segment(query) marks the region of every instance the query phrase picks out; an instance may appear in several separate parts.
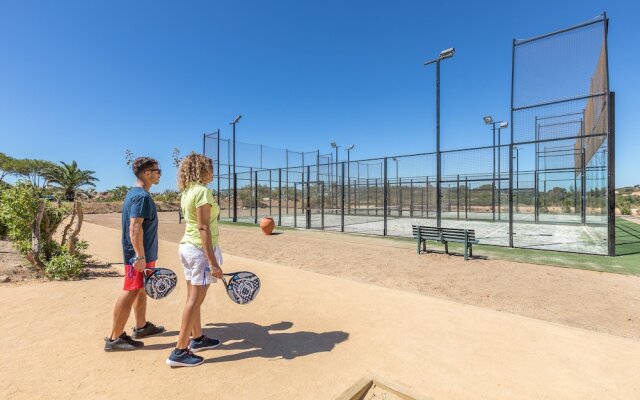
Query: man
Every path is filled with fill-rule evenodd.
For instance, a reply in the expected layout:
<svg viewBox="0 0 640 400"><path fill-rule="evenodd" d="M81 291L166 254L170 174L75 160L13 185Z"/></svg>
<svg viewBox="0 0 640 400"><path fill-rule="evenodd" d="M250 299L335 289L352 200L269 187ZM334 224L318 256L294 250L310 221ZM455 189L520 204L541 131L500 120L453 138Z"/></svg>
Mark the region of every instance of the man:
<svg viewBox="0 0 640 400"><path fill-rule="evenodd" d="M162 172L156 160L146 157L139 157L134 160L132 166L133 172L137 178L137 183L127 194L122 209L122 242L125 270L124 290L117 300L114 311L111 336L105 339L104 351L121 351L132 350L143 346L144 342L133 340L163 332L165 328L146 321L146 294L143 288L143 272L146 267L154 267L157 259L158 251L158 222L156 206L149 192L152 185L159 183ZM132 336L127 335L124 328L133 307L135 318L136 326L132 328Z"/></svg>

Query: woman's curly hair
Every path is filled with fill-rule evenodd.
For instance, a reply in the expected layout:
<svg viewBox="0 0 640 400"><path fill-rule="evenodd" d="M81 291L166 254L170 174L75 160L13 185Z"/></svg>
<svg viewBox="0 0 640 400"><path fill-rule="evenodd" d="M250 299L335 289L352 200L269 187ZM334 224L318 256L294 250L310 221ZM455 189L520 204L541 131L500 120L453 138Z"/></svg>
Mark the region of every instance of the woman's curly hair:
<svg viewBox="0 0 640 400"><path fill-rule="evenodd" d="M206 156L193 152L188 155L181 161L178 172L178 187L180 191L183 191L191 185L195 183L204 184L208 183L205 179L213 176L213 164L212 159Z"/></svg>

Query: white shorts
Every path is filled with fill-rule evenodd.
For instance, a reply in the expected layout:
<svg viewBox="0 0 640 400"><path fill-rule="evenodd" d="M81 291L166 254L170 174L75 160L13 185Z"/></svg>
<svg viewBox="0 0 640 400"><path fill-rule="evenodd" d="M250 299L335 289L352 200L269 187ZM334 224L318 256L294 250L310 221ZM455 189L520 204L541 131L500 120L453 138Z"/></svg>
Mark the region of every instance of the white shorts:
<svg viewBox="0 0 640 400"><path fill-rule="evenodd" d="M204 286L216 282L216 278L211 275L211 270L207 259L203 250L189 243L179 244L179 254L181 262L183 266L184 274L186 280L191 282L192 285L199 285ZM222 266L222 256L219 245L214 247L214 254L219 265Z"/></svg>

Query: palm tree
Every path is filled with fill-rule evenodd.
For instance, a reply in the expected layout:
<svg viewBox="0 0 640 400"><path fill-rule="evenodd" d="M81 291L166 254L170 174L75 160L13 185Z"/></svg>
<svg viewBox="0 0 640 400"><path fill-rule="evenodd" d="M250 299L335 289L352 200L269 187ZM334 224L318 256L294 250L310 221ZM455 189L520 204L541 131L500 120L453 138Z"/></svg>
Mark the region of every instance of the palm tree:
<svg viewBox="0 0 640 400"><path fill-rule="evenodd" d="M95 187L94 181L95 182L100 180L92 175L96 173L95 171L89 170L83 170L79 169L75 160L70 164L61 161L61 165L55 165L48 169L46 174L48 181L61 187L65 192L65 198L70 201L73 201L75 197L75 192L79 187L86 186L90 186Z"/></svg>

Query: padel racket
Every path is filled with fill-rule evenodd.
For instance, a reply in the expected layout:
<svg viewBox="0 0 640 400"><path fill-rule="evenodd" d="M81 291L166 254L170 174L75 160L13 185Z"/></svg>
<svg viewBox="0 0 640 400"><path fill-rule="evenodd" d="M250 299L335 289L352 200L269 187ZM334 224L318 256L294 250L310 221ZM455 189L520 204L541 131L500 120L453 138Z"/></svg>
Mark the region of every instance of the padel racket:
<svg viewBox="0 0 640 400"><path fill-rule="evenodd" d="M177 276L171 269L155 267L153 268L146 268L143 275L144 277L144 288L148 296L154 299L160 299L169 295L175 288L177 284Z"/></svg>
<svg viewBox="0 0 640 400"><path fill-rule="evenodd" d="M225 285L228 296L230 297L232 301L238 304L247 304L254 300L260 289L260 279L254 274L247 271L240 271L238 272L223 274L222 279ZM228 280L224 277L228 277Z"/></svg>
<svg viewBox="0 0 640 400"><path fill-rule="evenodd" d="M143 273L143 284L146 294L153 299L160 299L169 295L175 288L177 284L177 275L171 270L166 268L156 267L146 267ZM132 258L130 262L132 266L136 260Z"/></svg>

